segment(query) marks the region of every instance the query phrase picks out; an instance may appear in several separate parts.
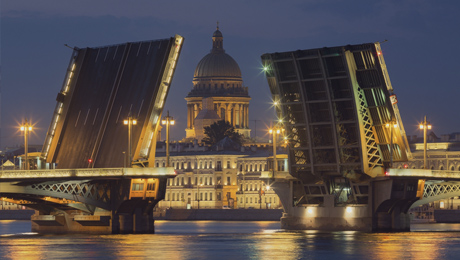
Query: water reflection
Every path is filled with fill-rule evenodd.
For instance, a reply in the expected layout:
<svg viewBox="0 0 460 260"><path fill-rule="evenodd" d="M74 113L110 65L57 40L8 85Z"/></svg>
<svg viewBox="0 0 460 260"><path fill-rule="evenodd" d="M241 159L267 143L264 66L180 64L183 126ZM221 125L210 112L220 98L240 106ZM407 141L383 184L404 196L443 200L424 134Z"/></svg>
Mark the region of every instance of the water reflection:
<svg viewBox="0 0 460 260"><path fill-rule="evenodd" d="M133 259L261 259L354 259L457 259L460 252L460 232L422 232L388 233L334 232L306 231L288 231L280 230L278 222L222 222L214 221L192 222L165 222L156 222L157 234L149 235L27 235L17 232L12 236L1 236L6 233L0 233L0 255L2 259ZM447 226L431 226L436 230L446 230ZM7 223L14 226L17 222ZM0 227L6 223L0 223Z"/></svg>

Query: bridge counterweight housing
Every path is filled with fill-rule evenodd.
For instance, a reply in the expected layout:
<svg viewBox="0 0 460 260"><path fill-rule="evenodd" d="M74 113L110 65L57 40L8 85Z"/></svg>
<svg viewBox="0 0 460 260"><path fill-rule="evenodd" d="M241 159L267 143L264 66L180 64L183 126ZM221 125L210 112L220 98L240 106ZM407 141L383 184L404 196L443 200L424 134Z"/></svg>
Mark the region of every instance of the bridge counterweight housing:
<svg viewBox="0 0 460 260"><path fill-rule="evenodd" d="M288 227L289 216L294 217L301 213L300 219L305 217L304 210L298 210L309 205L317 205L315 216L337 214L341 216L345 214L346 208L352 205L358 206L355 221L343 221L352 225L343 224L342 229L366 229L372 221L372 210L367 206L373 203L371 182L376 178L385 176L385 169L389 167L391 162L407 161L411 156L408 143L379 42L371 43L266 54L262 55L262 62L272 96L277 105L277 115L282 123L288 140L289 172L292 177L275 177L274 189L281 198L285 198L283 204L286 211L286 218L282 218ZM387 127L390 122L393 127Z"/></svg>
<svg viewBox="0 0 460 260"><path fill-rule="evenodd" d="M47 163L47 170L19 171L3 171L0 175L0 198L36 209L36 214L32 216L33 230L42 233L94 232L99 233L154 233L153 208L160 200L164 199L167 178L175 178L174 168L152 168L155 155L155 146L160 119L183 43L183 37L177 35L168 39L128 43L94 48L74 48L67 70L63 85L56 99L57 103L49 129L46 136L41 156ZM123 123L127 118L136 120L137 124L129 127Z"/></svg>

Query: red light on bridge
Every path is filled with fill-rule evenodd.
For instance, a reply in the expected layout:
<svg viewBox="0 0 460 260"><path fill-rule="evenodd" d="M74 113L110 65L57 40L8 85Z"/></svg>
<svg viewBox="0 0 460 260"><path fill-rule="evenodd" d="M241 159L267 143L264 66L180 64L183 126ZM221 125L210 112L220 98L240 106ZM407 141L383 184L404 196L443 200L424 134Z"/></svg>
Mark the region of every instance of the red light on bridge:
<svg viewBox="0 0 460 260"><path fill-rule="evenodd" d="M383 53L380 51L378 51L377 54L379 56Z"/></svg>
<svg viewBox="0 0 460 260"><path fill-rule="evenodd" d="M92 159L88 159L88 163L92 163L94 161Z"/></svg>
<svg viewBox="0 0 460 260"><path fill-rule="evenodd" d="M386 170L385 172L385 176L389 176L390 174L389 170Z"/></svg>
<svg viewBox="0 0 460 260"><path fill-rule="evenodd" d="M408 168L408 164L404 164L404 168L407 169Z"/></svg>

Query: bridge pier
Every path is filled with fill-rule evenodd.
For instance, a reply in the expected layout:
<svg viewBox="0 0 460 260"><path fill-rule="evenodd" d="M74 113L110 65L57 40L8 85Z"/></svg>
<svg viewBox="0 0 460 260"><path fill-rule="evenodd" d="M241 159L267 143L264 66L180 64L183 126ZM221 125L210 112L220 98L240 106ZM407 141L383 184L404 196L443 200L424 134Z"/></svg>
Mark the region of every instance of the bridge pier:
<svg viewBox="0 0 460 260"><path fill-rule="evenodd" d="M358 204L344 203L336 203L334 195L327 194L321 196L323 202L318 204L301 204L295 205L293 182L279 181L272 185L272 187L280 198L282 202L285 212L281 220L281 228L285 229L300 230L327 230L331 231L352 230L370 232L401 232L410 231L410 216L408 211L412 204L418 200L418 191L424 188L417 179L408 179L384 177L386 178L375 179L367 184L368 190L367 196L367 203ZM359 186L366 186L364 183Z"/></svg>
<svg viewBox="0 0 460 260"><path fill-rule="evenodd" d="M154 226L154 222L153 213L148 214L144 214L142 208L136 208L133 213L127 213L113 214L112 227L112 234L153 234L155 231Z"/></svg>

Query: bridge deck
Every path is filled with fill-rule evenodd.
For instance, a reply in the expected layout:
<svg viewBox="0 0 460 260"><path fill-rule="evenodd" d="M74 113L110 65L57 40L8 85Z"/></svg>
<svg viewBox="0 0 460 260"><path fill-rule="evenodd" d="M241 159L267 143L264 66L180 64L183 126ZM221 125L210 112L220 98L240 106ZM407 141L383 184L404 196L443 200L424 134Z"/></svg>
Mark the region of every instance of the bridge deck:
<svg viewBox="0 0 460 260"><path fill-rule="evenodd" d="M157 168L93 168L71 169L38 170L20 170L0 171L0 182L22 181L33 180L45 180L56 179L65 180L94 179L107 179L130 178L174 178L176 174L173 167L161 167Z"/></svg>
<svg viewBox="0 0 460 260"><path fill-rule="evenodd" d="M388 176L393 177L410 177L426 179L434 180L435 179L443 180L447 179L452 180L460 180L460 171L433 170L417 169L395 169L391 168L393 169L389 169L389 173Z"/></svg>

